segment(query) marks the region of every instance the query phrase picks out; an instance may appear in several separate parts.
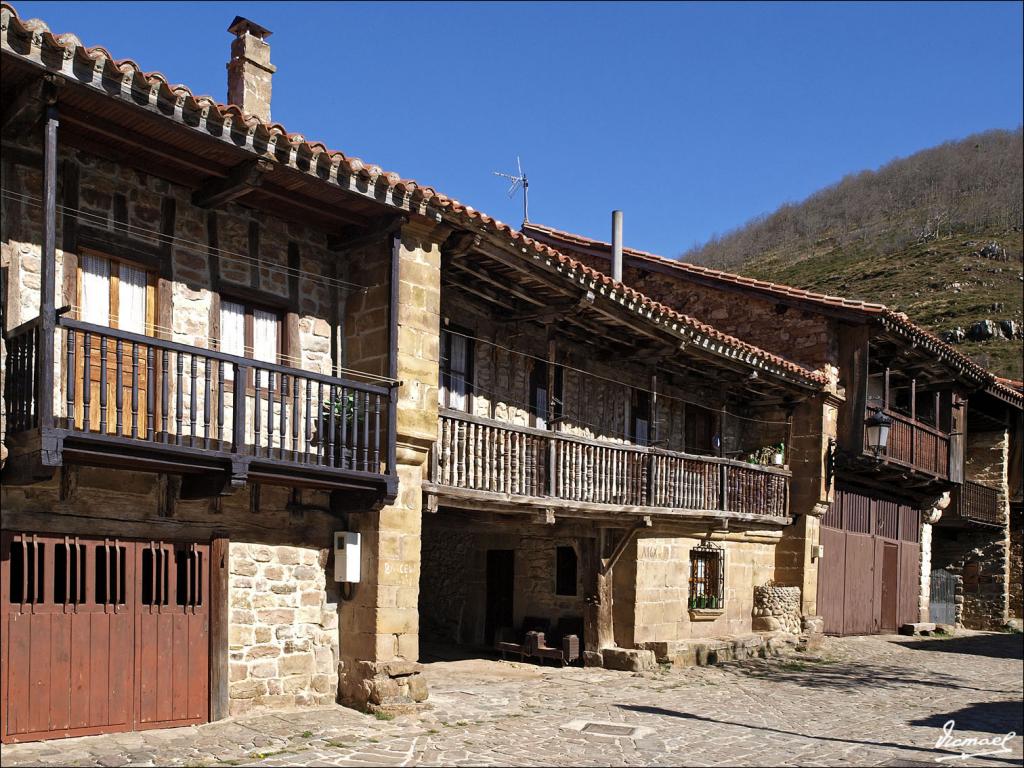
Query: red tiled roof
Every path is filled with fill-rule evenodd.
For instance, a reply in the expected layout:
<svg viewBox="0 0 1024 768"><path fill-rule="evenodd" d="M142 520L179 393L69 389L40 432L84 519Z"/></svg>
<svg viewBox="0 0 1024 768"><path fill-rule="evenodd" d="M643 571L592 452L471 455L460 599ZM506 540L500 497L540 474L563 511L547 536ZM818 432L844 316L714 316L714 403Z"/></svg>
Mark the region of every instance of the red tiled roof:
<svg viewBox="0 0 1024 768"><path fill-rule="evenodd" d="M256 116L244 113L238 106L221 104L209 96L197 96L185 85L172 85L160 72L146 72L132 59L116 59L102 46L87 47L73 34L52 34L45 23L37 19L22 21L12 5L3 1L0 8L4 28L17 28L20 34L33 36L37 45L60 49L65 54L61 58L69 61L77 57L87 60L96 68L110 67L133 81L141 79L154 98L161 94L172 99L181 109L216 117L225 123L239 121L252 133L261 133L270 153L283 142L291 149L291 158L297 153L308 158L310 167L316 167L321 156L327 157L336 174L343 172L366 179L376 185L383 185L415 202L436 210L442 216L459 223L501 236L531 256L553 258L562 271L579 275L651 313L660 315L661 319L686 326L690 332L727 346L739 354L739 358L750 364L756 363L816 385L826 385L827 377L822 371L813 371L727 334L662 304L541 242L529 237L507 224L439 192L359 159L328 148L320 142L308 142L303 134L290 133L279 123L265 123Z"/></svg>
<svg viewBox="0 0 1024 768"><path fill-rule="evenodd" d="M905 313L895 311L884 305L817 293L782 284L764 281L697 265L634 249L623 247L624 255L665 266L687 275L697 276L731 286L739 286L781 298L791 298L814 303L822 307L824 311L839 309L850 311L881 322L885 326L902 334L937 356L946 360L980 381L1023 404L1024 398L1019 388L982 367L930 332L912 322ZM527 221L523 227L525 232L538 235L545 241L564 245L569 249L607 250L610 254L612 244L554 228Z"/></svg>
<svg viewBox="0 0 1024 768"><path fill-rule="evenodd" d="M817 293L783 284L773 283L677 260L635 249L623 248L624 254L637 259L668 266L686 273L770 293L775 296L795 298L834 307L858 310L874 314L882 313L887 309L884 305ZM544 240L552 240L581 248L612 251L609 243L589 238L531 222L526 222L523 227L525 232L538 234Z"/></svg>

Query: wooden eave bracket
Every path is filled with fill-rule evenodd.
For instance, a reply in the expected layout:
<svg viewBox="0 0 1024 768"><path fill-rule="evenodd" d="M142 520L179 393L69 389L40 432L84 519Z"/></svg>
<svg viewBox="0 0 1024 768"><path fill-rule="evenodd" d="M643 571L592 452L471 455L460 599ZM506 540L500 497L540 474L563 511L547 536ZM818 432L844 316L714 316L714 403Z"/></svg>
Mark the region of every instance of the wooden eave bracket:
<svg viewBox="0 0 1024 768"><path fill-rule="evenodd" d="M615 565L624 553L639 531L644 528L649 528L653 526L653 520L651 516L645 515L630 528L628 530L618 543L610 556L602 561L600 571L602 575L607 575L612 571Z"/></svg>
<svg viewBox="0 0 1024 768"><path fill-rule="evenodd" d="M226 178L212 179L206 182L192 193L192 203L198 207L207 208L214 208L224 205L245 195L262 184L265 175L273 169L274 163L264 158L256 158L233 167Z"/></svg>

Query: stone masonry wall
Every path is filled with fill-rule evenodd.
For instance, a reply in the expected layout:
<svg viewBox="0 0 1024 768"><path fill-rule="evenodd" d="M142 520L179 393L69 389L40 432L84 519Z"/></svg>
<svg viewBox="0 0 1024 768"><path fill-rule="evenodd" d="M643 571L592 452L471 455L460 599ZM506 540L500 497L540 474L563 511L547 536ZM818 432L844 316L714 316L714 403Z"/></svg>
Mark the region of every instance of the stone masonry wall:
<svg viewBox="0 0 1024 768"><path fill-rule="evenodd" d="M816 370L827 364L836 365L839 359L835 323L820 314L785 306L769 298L701 285L680 272L664 271L653 272L626 265L623 274L624 282L650 297L743 340ZM573 253L583 261L608 275L609 258L587 254Z"/></svg>
<svg viewBox="0 0 1024 768"><path fill-rule="evenodd" d="M326 704L335 702L338 680L338 616L334 581L328 591L324 573L329 550L282 546L271 546L231 542L230 546L229 693L231 715L240 714L260 705L288 707L300 705Z"/></svg>
<svg viewBox="0 0 1024 768"><path fill-rule="evenodd" d="M714 543L725 548L725 608L720 614L692 613L688 610L689 552L704 539L697 536L676 536L652 534L638 539L633 551L627 550L616 566L614 575L615 623L615 639L617 644L629 647L642 643L744 634L751 631L755 587L772 579L778 533L750 533L715 537Z"/></svg>
<svg viewBox="0 0 1024 768"><path fill-rule="evenodd" d="M1022 566L1024 566L1024 508L1018 503L1011 508L1010 523L1010 535L1009 570L1010 574L1008 594L1009 617L1019 619L1024 618L1024 593L1022 593Z"/></svg>
<svg viewBox="0 0 1024 768"><path fill-rule="evenodd" d="M486 566L488 549L514 550L514 584L513 621L518 628L525 617L547 618L554 627L561 618L583 618L583 568L577 567L577 595L556 595L556 547L577 545L577 538L556 526L542 526L535 523L508 524L505 531L484 528L468 529L442 511L425 519L423 535L420 617L424 637L432 641L479 644L484 642L487 595L486 590Z"/></svg>
<svg viewBox="0 0 1024 768"><path fill-rule="evenodd" d="M1008 484L1009 432L1004 431L968 431L965 442L964 478L998 490L997 502L1003 523L1001 528L975 528L947 533L940 538L936 535L933 540L933 567L944 567L960 576L961 619L965 627L976 629L990 629L1002 626L1009 614L1010 542L1009 488Z"/></svg>

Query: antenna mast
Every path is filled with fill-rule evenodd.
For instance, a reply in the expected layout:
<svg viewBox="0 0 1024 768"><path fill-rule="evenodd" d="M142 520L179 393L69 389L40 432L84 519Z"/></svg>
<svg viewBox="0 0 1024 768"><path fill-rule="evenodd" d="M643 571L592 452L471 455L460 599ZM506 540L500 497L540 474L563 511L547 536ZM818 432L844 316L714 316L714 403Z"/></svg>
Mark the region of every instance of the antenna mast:
<svg viewBox="0 0 1024 768"><path fill-rule="evenodd" d="M528 222L528 190L529 184L528 179L522 168L519 156L517 156L517 161L518 175L514 175L501 172L492 172L496 176L504 178L512 182L508 190L508 197L511 198L519 188L522 188L523 194L523 223Z"/></svg>

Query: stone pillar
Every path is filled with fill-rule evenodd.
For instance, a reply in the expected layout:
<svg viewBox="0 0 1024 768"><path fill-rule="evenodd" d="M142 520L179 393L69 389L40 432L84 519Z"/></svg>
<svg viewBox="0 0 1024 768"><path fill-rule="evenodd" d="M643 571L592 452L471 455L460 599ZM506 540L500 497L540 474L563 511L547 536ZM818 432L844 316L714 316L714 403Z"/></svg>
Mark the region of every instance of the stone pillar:
<svg viewBox="0 0 1024 768"><path fill-rule="evenodd" d="M780 585L801 587L801 610L804 616L817 616L817 602L818 559L814 555L819 541L820 517L827 511L833 497L833 481L829 456L837 434L839 399L831 393L823 397L809 398L794 411L790 455L790 468L792 472L789 515L794 518L794 523L786 528L776 551L775 582Z"/></svg>
<svg viewBox="0 0 1024 768"><path fill-rule="evenodd" d="M921 555L920 564L919 622L930 622L930 580L932 556L932 528L939 520L943 512L948 506L951 500L950 494L946 492L932 507L921 511L922 522L920 538Z"/></svg>
<svg viewBox="0 0 1024 768"><path fill-rule="evenodd" d="M421 543L422 484L428 472L430 449L436 439L438 412L440 277L439 229L412 222L403 227L399 252L398 357L398 378L402 381L397 408L397 470L399 483L396 501L377 512L369 511L350 514L349 527L362 533L361 581L341 606L341 674L340 697L345 704L375 711L402 711L427 698L427 690L418 665L419 622L418 613Z"/></svg>

